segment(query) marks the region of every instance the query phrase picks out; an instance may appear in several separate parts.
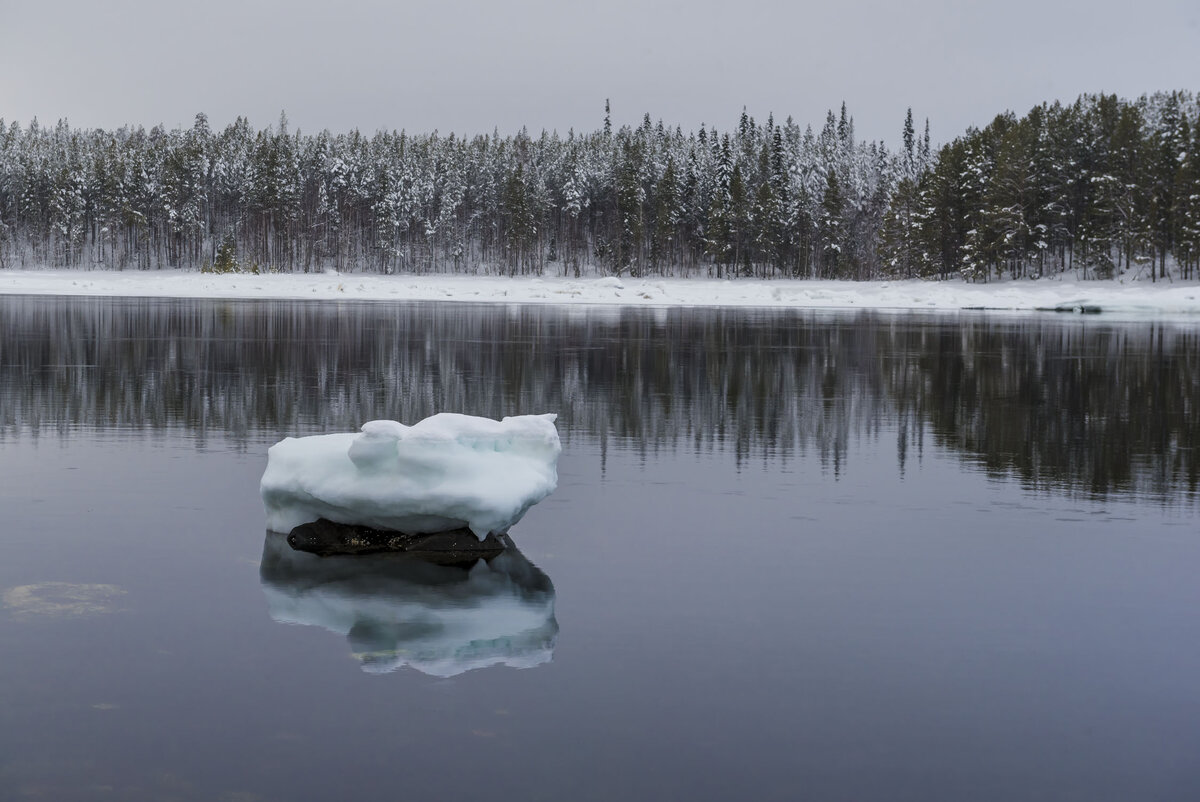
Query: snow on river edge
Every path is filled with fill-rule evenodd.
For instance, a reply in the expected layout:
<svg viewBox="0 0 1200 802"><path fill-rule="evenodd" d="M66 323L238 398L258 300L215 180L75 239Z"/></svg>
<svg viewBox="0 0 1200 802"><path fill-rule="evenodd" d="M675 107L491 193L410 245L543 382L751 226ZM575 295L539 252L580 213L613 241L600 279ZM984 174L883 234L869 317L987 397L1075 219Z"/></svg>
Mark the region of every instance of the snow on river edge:
<svg viewBox="0 0 1200 802"><path fill-rule="evenodd" d="M180 271L155 271L1 270L0 294L198 298L320 299L483 302L649 306L736 306L745 307L906 310L954 310L977 309L1024 312L1050 308L1101 311L1125 317L1183 317L1200 323L1200 284L1177 282L1076 281L1071 274L1045 279L972 284L956 280L938 282L917 280L869 282L801 280L619 279L612 277L589 279L442 275L310 274L208 274Z"/></svg>

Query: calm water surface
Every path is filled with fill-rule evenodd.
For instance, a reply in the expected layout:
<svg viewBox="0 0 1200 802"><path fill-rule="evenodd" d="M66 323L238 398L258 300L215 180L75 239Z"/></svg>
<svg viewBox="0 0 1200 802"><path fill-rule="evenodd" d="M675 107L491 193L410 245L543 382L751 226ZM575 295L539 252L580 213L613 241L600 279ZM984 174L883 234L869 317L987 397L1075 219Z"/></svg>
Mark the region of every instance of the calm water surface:
<svg viewBox="0 0 1200 802"><path fill-rule="evenodd" d="M1200 795L1200 331L1168 323L1108 324L1101 318L941 316L785 312L6 298L0 308L0 798L65 800L596 799L1180 800ZM375 417L411 421L440 410L489 415L557 411L564 444L558 489L511 532L520 551L467 570L365 558L349 562L297 554L266 533L258 489L267 447L284 435L350 430Z"/></svg>

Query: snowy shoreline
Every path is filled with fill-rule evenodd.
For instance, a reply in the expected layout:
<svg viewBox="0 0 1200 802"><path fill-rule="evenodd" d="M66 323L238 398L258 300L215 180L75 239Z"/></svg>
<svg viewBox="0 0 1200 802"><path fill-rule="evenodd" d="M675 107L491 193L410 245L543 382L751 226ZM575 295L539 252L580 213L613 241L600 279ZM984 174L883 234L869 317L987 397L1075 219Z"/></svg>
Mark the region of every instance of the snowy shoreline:
<svg viewBox="0 0 1200 802"><path fill-rule="evenodd" d="M138 297L217 299L297 299L322 300L433 301L584 305L846 309L1032 312L1049 309L1088 310L1134 317L1184 317L1200 323L1200 283L1077 281L1071 274L1044 279L971 284L956 280L942 282L914 280L868 282L742 279L731 281L698 278L592 279L450 275L302 274L208 274L180 271L1 270L0 295Z"/></svg>

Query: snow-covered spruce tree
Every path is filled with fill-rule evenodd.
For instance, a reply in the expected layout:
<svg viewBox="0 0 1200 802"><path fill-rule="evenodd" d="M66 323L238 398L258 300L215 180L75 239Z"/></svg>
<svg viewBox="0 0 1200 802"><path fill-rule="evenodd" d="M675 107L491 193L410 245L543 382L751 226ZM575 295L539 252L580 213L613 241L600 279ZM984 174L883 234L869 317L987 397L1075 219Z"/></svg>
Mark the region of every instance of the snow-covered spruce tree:
<svg viewBox="0 0 1200 802"><path fill-rule="evenodd" d="M1200 270L1200 116L1190 126L1190 137L1186 138L1187 145L1180 160L1175 185L1177 189L1176 202L1173 208L1174 240L1177 249L1175 254L1180 266L1183 278L1193 278ZM1184 133L1189 132L1185 116Z"/></svg>

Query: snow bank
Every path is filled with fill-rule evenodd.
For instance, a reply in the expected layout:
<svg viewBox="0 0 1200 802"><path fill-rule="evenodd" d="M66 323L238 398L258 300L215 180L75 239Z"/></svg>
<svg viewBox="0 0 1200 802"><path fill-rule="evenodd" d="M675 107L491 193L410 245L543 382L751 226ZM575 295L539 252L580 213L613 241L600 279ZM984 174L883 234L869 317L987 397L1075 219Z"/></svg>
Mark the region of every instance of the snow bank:
<svg viewBox="0 0 1200 802"><path fill-rule="evenodd" d="M386 419L363 424L362 432L285 439L270 448L261 486L269 530L285 533L302 524L324 518L338 523L363 525L417 534L469 527L481 540L490 532L505 533L528 509L551 493L557 485L556 460L562 450L552 414L506 417L502 421L442 412L410 426Z"/></svg>
<svg viewBox="0 0 1200 802"><path fill-rule="evenodd" d="M0 271L0 294L77 295L94 296L418 301L431 300L569 305L582 304L628 306L739 306L783 308L922 310L986 309L1025 313L1048 308L1094 308L1126 316L1200 316L1200 283L1173 281L1154 283L1128 276L1109 281L1080 281L1071 272L1037 280L998 281L987 284L970 284L960 280L936 281L913 280L868 282L802 280L623 279L511 278L498 276L325 274L214 275L180 271L4 271Z"/></svg>
<svg viewBox="0 0 1200 802"><path fill-rule="evenodd" d="M270 617L279 623L318 626L346 637L364 672L385 673L406 666L432 676L447 677L494 665L526 669L551 661L558 630L554 613L555 591L549 578L512 546L490 561L479 560L469 571L407 559L402 555L373 555L351 559L323 558L290 549L283 537L269 533L264 544L261 577Z"/></svg>

